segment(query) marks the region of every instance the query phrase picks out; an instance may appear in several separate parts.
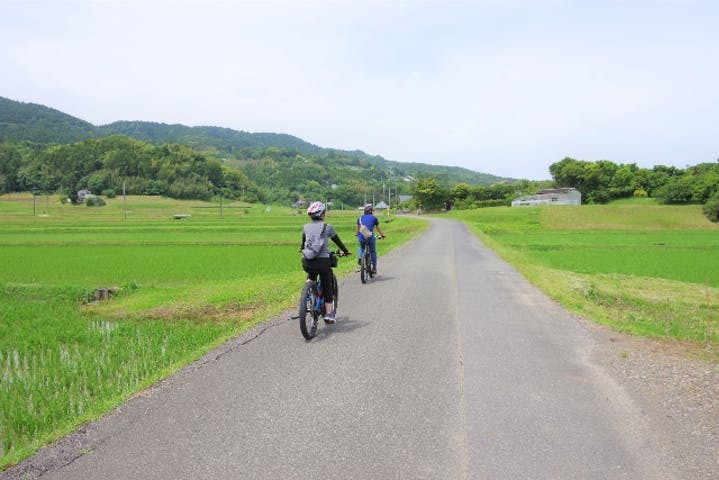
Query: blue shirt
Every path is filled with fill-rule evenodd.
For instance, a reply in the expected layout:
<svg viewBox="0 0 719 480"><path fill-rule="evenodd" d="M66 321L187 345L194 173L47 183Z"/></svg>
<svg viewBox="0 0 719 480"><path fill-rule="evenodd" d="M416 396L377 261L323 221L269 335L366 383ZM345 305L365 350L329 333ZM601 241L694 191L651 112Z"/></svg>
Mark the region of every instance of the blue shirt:
<svg viewBox="0 0 719 480"><path fill-rule="evenodd" d="M379 221L375 215L370 213L364 214L358 218L357 225L363 224L373 232L374 227L379 225Z"/></svg>

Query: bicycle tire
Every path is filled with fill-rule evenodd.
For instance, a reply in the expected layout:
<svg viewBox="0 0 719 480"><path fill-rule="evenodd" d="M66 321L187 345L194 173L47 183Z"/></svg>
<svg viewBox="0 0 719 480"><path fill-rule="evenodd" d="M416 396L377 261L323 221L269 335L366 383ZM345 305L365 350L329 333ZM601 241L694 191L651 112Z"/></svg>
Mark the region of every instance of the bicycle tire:
<svg viewBox="0 0 719 480"><path fill-rule="evenodd" d="M360 264L360 277L363 284L367 283L369 276L369 268L372 268L367 264L371 264L371 259L370 261L369 256L365 251L361 257Z"/></svg>
<svg viewBox="0 0 719 480"><path fill-rule="evenodd" d="M318 315L314 308L317 298L317 284L313 281L305 282L302 291L299 306L299 314L300 330L302 335L305 339L309 340L315 337L317 332L318 319Z"/></svg>
<svg viewBox="0 0 719 480"><path fill-rule="evenodd" d="M334 293L334 301L332 315L335 318L338 306L338 302L339 292L337 278L334 273L333 271L332 274L332 278Z"/></svg>

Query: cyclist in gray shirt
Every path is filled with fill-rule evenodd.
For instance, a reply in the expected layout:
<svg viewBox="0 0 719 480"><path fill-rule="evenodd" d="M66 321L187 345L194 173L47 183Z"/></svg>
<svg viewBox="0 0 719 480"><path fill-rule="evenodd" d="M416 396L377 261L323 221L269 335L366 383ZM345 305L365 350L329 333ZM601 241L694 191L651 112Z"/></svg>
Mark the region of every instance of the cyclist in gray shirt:
<svg viewBox="0 0 719 480"><path fill-rule="evenodd" d="M352 254L342 242L332 225L325 223L326 207L322 202L316 201L309 206L307 213L311 218L312 222L304 224L300 251L303 250L308 239L314 236L322 235L323 241L321 249L315 258L309 258L303 256L302 263L303 269L308 273L307 279L316 281L318 274L322 284L322 288L325 304L325 312L324 321L329 324L335 323L335 319L332 315L334 299L334 295L330 261L329 238L333 241L346 256Z"/></svg>

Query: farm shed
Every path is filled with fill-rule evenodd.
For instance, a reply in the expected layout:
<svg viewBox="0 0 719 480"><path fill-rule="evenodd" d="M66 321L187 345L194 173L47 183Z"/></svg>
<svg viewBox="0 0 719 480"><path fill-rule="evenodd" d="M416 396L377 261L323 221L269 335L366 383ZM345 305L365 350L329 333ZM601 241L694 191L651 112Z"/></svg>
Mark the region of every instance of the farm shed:
<svg viewBox="0 0 719 480"><path fill-rule="evenodd" d="M536 194L520 197L512 201L512 206L551 205L581 205L581 192L574 188L561 188L540 190Z"/></svg>
<svg viewBox="0 0 719 480"><path fill-rule="evenodd" d="M77 192L77 203L84 203L87 199L91 197L92 195L91 191L87 189L82 189L78 191Z"/></svg>

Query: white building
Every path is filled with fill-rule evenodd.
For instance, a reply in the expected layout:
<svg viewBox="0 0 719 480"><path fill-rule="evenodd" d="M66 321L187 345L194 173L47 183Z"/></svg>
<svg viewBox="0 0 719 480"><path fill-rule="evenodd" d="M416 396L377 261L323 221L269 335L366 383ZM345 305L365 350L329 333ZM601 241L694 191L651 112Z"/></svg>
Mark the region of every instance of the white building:
<svg viewBox="0 0 719 480"><path fill-rule="evenodd" d="M581 192L574 188L557 188L555 189L547 189L538 191L537 194L520 197L512 201L512 206L551 205L581 205Z"/></svg>

